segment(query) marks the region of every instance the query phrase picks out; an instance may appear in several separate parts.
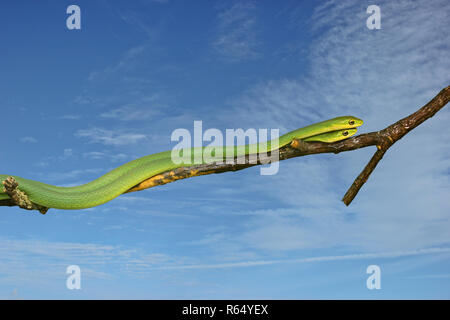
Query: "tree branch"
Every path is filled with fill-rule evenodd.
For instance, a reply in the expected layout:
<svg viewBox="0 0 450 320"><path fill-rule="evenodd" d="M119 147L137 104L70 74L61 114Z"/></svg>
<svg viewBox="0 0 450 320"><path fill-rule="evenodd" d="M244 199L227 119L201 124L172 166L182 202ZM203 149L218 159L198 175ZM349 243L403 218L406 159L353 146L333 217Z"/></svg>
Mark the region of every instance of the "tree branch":
<svg viewBox="0 0 450 320"><path fill-rule="evenodd" d="M0 200L0 206L18 206L23 209L28 210L38 210L41 214L45 214L48 210L48 208L41 206L30 201L27 195L22 191L18 189L18 182L12 177L8 177L6 180L2 181L3 186L3 190L11 199L4 199Z"/></svg>
<svg viewBox="0 0 450 320"><path fill-rule="evenodd" d="M323 153L338 153L346 151L350 151L370 146L377 146L377 150L369 162L353 183L344 196L342 200L348 207L384 155L391 146L409 132L434 115L450 101L450 85L442 90L429 102L424 106L412 114L379 131L362 134L351 138L332 143L312 142L305 142L301 140L295 140L289 145L279 149L279 159L275 157L271 161L288 159L307 155ZM156 186L166 184L181 179L197 176L215 173L221 173L229 171L237 171L263 163L259 160L252 163L246 156L244 164L237 164L244 162L240 159L231 164L223 163L218 164L214 163L180 168L162 173L148 179L130 189L128 192L138 191Z"/></svg>
<svg viewBox="0 0 450 320"><path fill-rule="evenodd" d="M424 106L412 114L379 131L362 134L348 139L332 143L312 142L305 142L301 140L294 140L290 145L282 147L278 151L268 155L271 161L279 161L307 155L325 153L338 153L346 151L350 151L370 146L376 146L377 150L363 170L357 177L344 196L342 200L348 207L384 155L391 146L409 132L434 115L450 101L450 85L442 90L429 102ZM197 176L230 171L238 171L253 166L267 163L267 155L262 154L255 157L253 155L235 159L230 163L216 163L197 165L179 168L162 173L152 177L140 183L126 192L132 192L139 191L178 180ZM4 200L0 200L0 206L9 206L20 205L19 200L14 200L12 196L11 199ZM25 206L27 210L30 207ZM37 207L32 209L40 209Z"/></svg>

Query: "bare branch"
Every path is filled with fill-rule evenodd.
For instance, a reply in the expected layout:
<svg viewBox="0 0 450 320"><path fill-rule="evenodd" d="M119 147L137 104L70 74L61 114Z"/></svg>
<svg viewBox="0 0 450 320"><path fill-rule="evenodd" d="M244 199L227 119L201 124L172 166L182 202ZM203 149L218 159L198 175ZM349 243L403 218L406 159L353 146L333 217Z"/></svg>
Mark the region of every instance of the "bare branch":
<svg viewBox="0 0 450 320"><path fill-rule="evenodd" d="M384 155L391 146L409 132L434 115L450 101L450 85L442 90L429 102L424 106L412 114L379 131L362 134L348 139L332 143L312 142L305 142L301 140L294 140L290 145L282 147L278 151L277 157L273 156L272 161L284 160L307 155L323 153L338 153L346 151L350 151L370 146L376 146L377 150L369 162L353 183L344 196L342 200L346 205L350 204ZM258 155L257 161L251 161L254 157L237 158L231 163L217 163L197 165L179 168L165 172L152 177L140 183L126 192L134 192L169 183L177 180L184 179L196 176L233 171L238 171L253 166L267 163L267 155ZM20 205L20 200L12 198L5 200L0 200L0 206L9 206ZM29 206L25 205L27 210ZM34 209L40 209L36 206Z"/></svg>
<svg viewBox="0 0 450 320"><path fill-rule="evenodd" d="M427 104L412 114L402 119L380 131L363 134L333 143L311 142L305 142L301 140L295 140L289 145L279 149L279 161L307 155L323 153L338 153L346 151L350 151L370 146L377 146L377 150L372 158L361 173L355 180L345 195L342 200L346 205L350 204L388 149L405 135L429 118L433 116L450 101L450 86L447 86ZM249 163L247 159L245 164L240 164L236 161L232 164L223 163L217 164L209 164L178 168L178 169L162 173L143 182L130 189L128 192L138 191L152 187L169 183L181 179L208 174L242 170L246 168L261 164L261 160L256 163Z"/></svg>

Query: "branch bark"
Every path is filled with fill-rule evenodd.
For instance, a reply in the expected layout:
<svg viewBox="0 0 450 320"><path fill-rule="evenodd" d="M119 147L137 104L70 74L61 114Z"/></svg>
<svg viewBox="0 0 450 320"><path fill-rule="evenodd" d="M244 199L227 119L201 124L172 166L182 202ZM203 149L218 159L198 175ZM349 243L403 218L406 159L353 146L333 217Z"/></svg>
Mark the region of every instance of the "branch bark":
<svg viewBox="0 0 450 320"><path fill-rule="evenodd" d="M290 145L280 148L277 154L270 155L272 161L280 161L296 157L314 154L325 153L337 153L354 150L370 146L376 146L377 150L368 163L352 184L344 196L342 200L347 206L352 202L361 188L367 181L369 177L390 147L409 132L434 115L448 103L450 99L450 85L443 89L429 102L417 111L379 131L362 134L351 138L333 143L311 142L305 142L301 140L294 140ZM233 171L237 171L257 165L267 163L267 155L260 155L255 159L254 154L253 157L237 158L231 163L217 163L197 165L179 168L156 175L140 183L126 192L134 192L169 183L177 180L184 179L196 176ZM8 206L20 205L13 199L0 200L0 206Z"/></svg>
<svg viewBox="0 0 450 320"><path fill-rule="evenodd" d="M279 149L279 161L307 155L323 153L338 153L346 151L350 151L370 146L376 146L377 150L363 170L354 181L344 196L342 200L348 207L384 155L391 146L409 132L434 115L448 103L450 99L450 85L443 89L429 102L424 106L412 114L398 121L379 131L362 134L351 138L333 143L311 142L305 142L301 140L295 140L289 145ZM219 164L209 164L194 166L180 168L160 174L142 182L129 190L128 192L138 191L156 186L166 184L181 179L197 176L215 173L221 173L229 171L236 171L257 165L262 164L260 160L255 163L251 163L247 157L244 164L237 164L238 161L232 164L223 163Z"/></svg>

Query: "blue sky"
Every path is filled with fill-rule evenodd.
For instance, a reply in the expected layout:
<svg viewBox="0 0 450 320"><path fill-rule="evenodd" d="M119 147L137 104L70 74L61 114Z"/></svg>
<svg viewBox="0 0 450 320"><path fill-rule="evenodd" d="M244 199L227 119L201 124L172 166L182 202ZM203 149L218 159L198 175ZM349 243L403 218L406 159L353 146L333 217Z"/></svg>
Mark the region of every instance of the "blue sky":
<svg viewBox="0 0 450 320"><path fill-rule="evenodd" d="M450 70L448 25L450 8L449 1L253 1L11 1L0 4L0 101L3 138L0 160L1 174L11 174L67 187L87 182L123 163L138 157L172 148L171 133L178 128L192 129L194 120L203 120L203 128L277 128L283 133L323 119L350 114L365 120L360 132L376 131L415 111L450 83ZM450 298L450 192L449 112L447 107L391 148L349 208L339 201L374 151L374 147L336 155L317 155L283 161L276 176L261 176L257 167L238 172L193 178L123 196L97 208L75 211L52 210L46 215L5 207L0 207L0 298L88 299L119 298L154 299L217 299ZM82 290L66 289L66 267L79 264L82 274ZM81 7L81 30L66 29L66 8L73 3ZM375 264L381 268L381 290L366 289L366 267ZM366 8L373 3L381 7L381 30L368 30Z"/></svg>

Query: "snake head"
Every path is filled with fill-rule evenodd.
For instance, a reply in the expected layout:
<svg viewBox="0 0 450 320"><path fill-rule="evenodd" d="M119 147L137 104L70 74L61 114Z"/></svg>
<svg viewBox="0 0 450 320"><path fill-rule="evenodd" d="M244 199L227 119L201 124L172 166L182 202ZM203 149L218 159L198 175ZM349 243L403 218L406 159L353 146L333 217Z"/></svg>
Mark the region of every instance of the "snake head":
<svg viewBox="0 0 450 320"><path fill-rule="evenodd" d="M347 124L351 127L358 127L362 125L363 124L363 120L356 117L350 116L349 116L345 118L347 118Z"/></svg>
<svg viewBox="0 0 450 320"><path fill-rule="evenodd" d="M351 128L349 129L341 130L341 131L337 133L337 137L342 137L342 139L337 139L340 140L345 139L354 135L355 133L356 135L357 129L355 128Z"/></svg>
<svg viewBox="0 0 450 320"><path fill-rule="evenodd" d="M357 128L349 128L351 129L346 129L334 131L333 131L323 135L326 136L326 140L323 142L334 142L346 139L356 134L357 130Z"/></svg>
<svg viewBox="0 0 450 320"><path fill-rule="evenodd" d="M346 129L355 128L360 126L363 124L363 120L353 116L342 116L331 119L322 122L323 128L329 128L329 131Z"/></svg>
<svg viewBox="0 0 450 320"><path fill-rule="evenodd" d="M332 131L317 135L303 139L303 141L308 141L306 142L314 141L330 143L346 139L352 136L357 133L357 128L351 128L347 129L344 129Z"/></svg>

